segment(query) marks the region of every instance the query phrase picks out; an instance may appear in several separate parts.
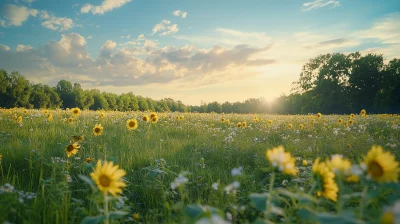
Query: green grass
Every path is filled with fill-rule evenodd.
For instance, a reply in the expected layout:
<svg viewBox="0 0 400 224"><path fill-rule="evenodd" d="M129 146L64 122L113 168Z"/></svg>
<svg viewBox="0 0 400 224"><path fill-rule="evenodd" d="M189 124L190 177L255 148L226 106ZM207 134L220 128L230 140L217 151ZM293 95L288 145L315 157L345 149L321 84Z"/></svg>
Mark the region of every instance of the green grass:
<svg viewBox="0 0 400 224"><path fill-rule="evenodd" d="M342 124L337 124L338 117L348 121L348 116L324 116L320 119L300 116L256 115L259 121L254 123L252 115L184 114L184 120L176 120L177 113L159 114L160 119L157 125L140 121L142 112L106 112L106 118L98 118L98 112L84 111L71 124L63 120L71 115L65 111L50 111L54 116L53 121L48 122L43 111L31 110L26 114L18 110L1 110L0 115L0 152L3 156L1 161L0 186L9 183L18 190L35 193L34 199L26 199L21 203L17 194L0 193L0 222L8 221L14 223L80 223L85 217L98 215L101 211L97 208L102 199L90 186L80 179L78 175L89 176L94 164L84 164L85 157L113 161L128 173L125 178L127 185L123 193L125 204L118 208L117 199L113 200L111 210L121 210L129 212L123 217L112 222L171 223L192 222L200 217L191 217L187 210L188 205L198 204L211 206L220 210L224 219L227 212L232 214L232 222L241 223L252 222L260 218L265 219L265 214L250 203L249 194L268 192L272 168L265 156L266 150L281 145L297 159L296 166L301 168L298 177L292 177L276 172L275 189L282 187L294 193L309 191L313 184L310 166L305 167L301 165L302 159L312 161L318 157L326 159L335 154L341 154L357 164L369 150L373 144L382 146L399 160L400 129L398 117L377 115L365 117L356 116L349 130ZM304 206L292 196L286 204L281 200L274 204L284 210L285 216L275 215L270 218L275 222L300 223L315 221L305 219L303 213L305 208L342 216L336 208L335 203L320 198L318 205ZM368 200L363 212L365 217L359 217L360 210L360 197L346 201L342 210L354 213L359 220L377 220L381 215L383 205L390 205L397 196L393 196L393 192L384 192ZM85 139L76 155L68 158L64 151L69 142L71 135L84 135ZM189 171L188 180L181 192L170 189L170 184L182 171ZM236 195L225 195L224 187L236 180L241 183ZM128 131L125 125L126 120L133 117L139 120L138 130ZM344 183L342 191L361 192L364 185ZM93 136L92 129L96 123L105 127L102 136ZM231 169L243 166L243 175L234 177L231 174ZM14 113L23 117L23 126L19 125L11 118ZM237 122L247 121L248 127L244 129L236 127ZM141 215L139 220L132 220L133 212ZM229 125L220 121L221 117L231 120ZM211 187L214 182L219 183L219 189L215 190ZM388 188L368 182L371 187ZM68 183L66 174L70 175L72 181ZM299 124L305 124L304 128L299 130ZM65 162L56 162L55 156ZM291 130L288 126L289 122L294 125ZM315 124L311 125L312 118L316 120ZM268 120L273 120L272 125L268 124ZM337 135L333 132L339 127ZM231 142L227 137L232 135ZM288 183L283 185L285 179Z"/></svg>

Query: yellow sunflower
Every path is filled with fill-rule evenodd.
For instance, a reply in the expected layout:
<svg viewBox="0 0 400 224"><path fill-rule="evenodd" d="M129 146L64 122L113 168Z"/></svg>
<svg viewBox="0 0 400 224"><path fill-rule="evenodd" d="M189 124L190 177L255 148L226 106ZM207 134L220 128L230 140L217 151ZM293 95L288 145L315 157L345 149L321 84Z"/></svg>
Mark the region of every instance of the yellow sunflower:
<svg viewBox="0 0 400 224"><path fill-rule="evenodd" d="M47 118L47 119L49 122L53 120L53 115L54 114L50 113Z"/></svg>
<svg viewBox="0 0 400 224"><path fill-rule="evenodd" d="M225 119L223 118L221 118L221 122L225 122Z"/></svg>
<svg viewBox="0 0 400 224"><path fill-rule="evenodd" d="M73 108L72 111L72 115L76 116L80 115L81 111L80 109L76 107L77 108Z"/></svg>
<svg viewBox="0 0 400 224"><path fill-rule="evenodd" d="M21 124L23 119L22 116L18 116L18 118L16 120L17 123Z"/></svg>
<svg viewBox="0 0 400 224"><path fill-rule="evenodd" d="M360 113L361 116L366 116L366 110L364 109L362 109Z"/></svg>
<svg viewBox="0 0 400 224"><path fill-rule="evenodd" d="M319 112L317 115L318 118L321 118L322 116L321 112L320 114Z"/></svg>
<svg viewBox="0 0 400 224"><path fill-rule="evenodd" d="M340 118L338 120L339 125L340 124L341 124L343 120Z"/></svg>
<svg viewBox="0 0 400 224"><path fill-rule="evenodd" d="M151 120L152 118L157 116L158 115L154 112L151 112L150 115Z"/></svg>
<svg viewBox="0 0 400 224"><path fill-rule="evenodd" d="M288 126L291 130L293 127L294 126L290 123Z"/></svg>
<svg viewBox="0 0 400 224"><path fill-rule="evenodd" d="M82 134L81 136L73 135L72 137L71 135L70 142L80 142L84 141L84 137Z"/></svg>
<svg viewBox="0 0 400 224"><path fill-rule="evenodd" d="M26 114L28 113L28 110L24 109L23 113Z"/></svg>
<svg viewBox="0 0 400 224"><path fill-rule="evenodd" d="M282 172L286 174L293 175L293 176L297 175L298 171L295 166L295 158L291 156L290 152L285 152L284 148L283 146L279 146L274 148L273 148L266 151L266 156L273 166L277 168Z"/></svg>
<svg viewBox="0 0 400 224"><path fill-rule="evenodd" d="M101 124L96 124L94 128L93 129L93 135L96 136L101 136L103 132L103 126L102 128Z"/></svg>
<svg viewBox="0 0 400 224"><path fill-rule="evenodd" d="M272 122L274 121L270 120L267 122L271 125L274 123Z"/></svg>
<svg viewBox="0 0 400 224"><path fill-rule="evenodd" d="M99 190L106 193L111 193L115 198L118 193L122 193L122 188L126 186L126 185L122 179L122 177L126 175L126 173L124 170L120 169L118 165L114 166L113 162L111 162L105 161L103 165L101 161L102 160L98 160L95 170L91 173L90 174L91 177L96 184Z"/></svg>
<svg viewBox="0 0 400 224"><path fill-rule="evenodd" d="M129 130L133 130L137 129L138 125L138 123L136 119L130 119L126 121L126 126L128 129Z"/></svg>
<svg viewBox="0 0 400 224"><path fill-rule="evenodd" d="M154 124L156 124L158 121L158 116L154 116L151 118L151 122Z"/></svg>
<svg viewBox="0 0 400 224"><path fill-rule="evenodd" d="M242 123L240 122L239 123L238 121L237 126L239 129L242 125Z"/></svg>
<svg viewBox="0 0 400 224"><path fill-rule="evenodd" d="M301 123L299 126L299 129L303 129L304 127L303 123L302 125Z"/></svg>
<svg viewBox="0 0 400 224"><path fill-rule="evenodd" d="M350 174L351 164L350 160L349 160L345 158L341 155L336 154L331 156L331 160L329 160L326 162L329 169L333 171L334 173L338 175L340 174L344 175L348 175Z"/></svg>
<svg viewBox="0 0 400 224"><path fill-rule="evenodd" d="M99 118L104 118L105 116L105 115L102 111L99 116Z"/></svg>
<svg viewBox="0 0 400 224"><path fill-rule="evenodd" d="M44 114L48 114L50 112L46 109L42 112L44 112Z"/></svg>
<svg viewBox="0 0 400 224"><path fill-rule="evenodd" d="M381 146L376 146L374 144L370 150L364 158L363 165L367 171L367 176L375 181L380 182L397 182L399 173L400 172L399 165L394 156L389 152L384 152Z"/></svg>
<svg viewBox="0 0 400 224"><path fill-rule="evenodd" d="M94 158L88 157L86 159L85 157L85 162L89 164L90 163L94 161Z"/></svg>
<svg viewBox="0 0 400 224"><path fill-rule="evenodd" d="M69 117L67 121L69 122L67 123L72 123L73 122L73 118L71 117L70 118Z"/></svg>
<svg viewBox="0 0 400 224"><path fill-rule="evenodd" d="M313 176L315 181L317 181L318 185L317 186L317 191L316 193L318 197L322 196L329 200L336 201L337 199L337 194L339 190L339 189L334 179L335 175L328 167L325 162L319 162L320 158L317 158L312 167Z"/></svg>
<svg viewBox="0 0 400 224"><path fill-rule="evenodd" d="M66 147L65 151L67 155L67 157L71 157L69 156L74 155L78 152L78 150L80 147L80 145L76 142L72 144L70 144L67 146Z"/></svg>
<svg viewBox="0 0 400 224"><path fill-rule="evenodd" d="M143 115L142 118L142 119L144 122L148 122L149 121L149 117L147 115Z"/></svg>
<svg viewBox="0 0 400 224"><path fill-rule="evenodd" d="M247 127L247 123L246 122L242 122L242 128L246 128Z"/></svg>

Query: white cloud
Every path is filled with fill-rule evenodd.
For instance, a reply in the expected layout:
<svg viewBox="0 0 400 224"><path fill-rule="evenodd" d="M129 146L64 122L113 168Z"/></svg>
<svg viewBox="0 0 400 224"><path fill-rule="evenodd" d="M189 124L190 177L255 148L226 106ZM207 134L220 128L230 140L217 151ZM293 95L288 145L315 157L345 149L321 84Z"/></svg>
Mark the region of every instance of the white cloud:
<svg viewBox="0 0 400 224"><path fill-rule="evenodd" d="M57 17L51 16L49 19L42 23L41 24L42 26L47 28L53 30L65 31L72 28L74 25L74 23L72 19L64 17L64 18Z"/></svg>
<svg viewBox="0 0 400 224"><path fill-rule="evenodd" d="M395 13L386 16L376 21L371 28L364 30L354 32L353 37L357 37L363 39L374 39L384 44L400 44L400 13Z"/></svg>
<svg viewBox="0 0 400 224"><path fill-rule="evenodd" d="M23 0L24 2L29 3L29 4L34 2L36 0Z"/></svg>
<svg viewBox="0 0 400 224"><path fill-rule="evenodd" d="M5 51L9 51L10 49L11 48L6 45L2 44L0 44L0 50Z"/></svg>
<svg viewBox="0 0 400 224"><path fill-rule="evenodd" d="M127 39L131 38L131 35L127 35L125 36L121 36L121 38L123 38Z"/></svg>
<svg viewBox="0 0 400 224"><path fill-rule="evenodd" d="M145 38L144 39L144 34L140 34L137 38L137 40L144 40Z"/></svg>
<svg viewBox="0 0 400 224"><path fill-rule="evenodd" d="M182 18L186 18L187 14L188 13L183 11L177 10L175 11L173 11L172 15L177 16Z"/></svg>
<svg viewBox="0 0 400 224"><path fill-rule="evenodd" d="M152 31L153 31L152 35L160 31L165 31L161 33L161 36L164 36L170 34L175 33L179 31L179 27L178 29L177 25L178 24L168 25L172 23L168 20L164 20L160 23L155 25Z"/></svg>
<svg viewBox="0 0 400 224"><path fill-rule="evenodd" d="M105 0L98 6L94 6L90 4L88 4L84 5L81 9L81 13L89 13L91 10L92 14L99 14L103 15L106 12L113 10L114 8L118 8L131 1L132 0Z"/></svg>
<svg viewBox="0 0 400 224"><path fill-rule="evenodd" d="M88 36L87 38L88 40L93 38L91 37L93 36Z"/></svg>
<svg viewBox="0 0 400 224"><path fill-rule="evenodd" d="M302 9L304 11L309 11L309 10L321 8L327 6L331 6L331 8L334 8L340 6L340 2L337 0L312 0L314 1L307 2L303 4Z"/></svg>
<svg viewBox="0 0 400 224"><path fill-rule="evenodd" d="M31 51L33 49L30 45L26 46L27 45L22 45L18 44L16 50L18 52L22 52Z"/></svg>
<svg viewBox="0 0 400 224"><path fill-rule="evenodd" d="M34 16L34 17L38 14L38 10L34 9L31 9L24 6L19 6L11 4L7 4L3 6L1 13L2 15L7 21L2 20L0 23L1 26L21 26L23 22L25 22L30 16Z"/></svg>

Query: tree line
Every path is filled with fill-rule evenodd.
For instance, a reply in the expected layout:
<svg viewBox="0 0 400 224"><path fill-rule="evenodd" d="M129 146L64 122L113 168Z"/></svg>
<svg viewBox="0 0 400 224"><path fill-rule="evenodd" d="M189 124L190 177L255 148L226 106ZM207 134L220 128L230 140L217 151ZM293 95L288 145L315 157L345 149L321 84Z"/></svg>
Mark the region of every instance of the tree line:
<svg viewBox="0 0 400 224"><path fill-rule="evenodd" d="M340 53L320 55L310 60L303 67L298 80L294 82L291 94L283 95L272 102L268 102L263 98L251 98L241 102L226 102L221 104L217 102L203 103L199 106L185 105L181 101L168 98L156 100L131 93L118 94L103 92L97 89L83 90L80 84L64 80L59 81L55 87L32 83L16 71L10 73L0 68L0 107L7 108L17 107L34 108L69 108L78 107L82 109L100 110L140 111L193 112L242 113L267 113L296 114L315 113L319 112L327 114L334 113L353 113L365 108L368 112L377 113L398 113L400 109L400 59L394 59L385 64L383 55L371 54L363 56L358 52L345 55Z"/></svg>

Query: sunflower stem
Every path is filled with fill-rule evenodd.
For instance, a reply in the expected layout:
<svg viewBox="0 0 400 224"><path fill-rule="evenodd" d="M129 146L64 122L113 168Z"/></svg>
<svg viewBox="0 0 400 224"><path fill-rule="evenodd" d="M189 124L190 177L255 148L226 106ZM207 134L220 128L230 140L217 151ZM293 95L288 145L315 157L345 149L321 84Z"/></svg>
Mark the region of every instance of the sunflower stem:
<svg viewBox="0 0 400 224"><path fill-rule="evenodd" d="M368 189L368 185L366 184L363 189L362 196L360 202L360 212L359 216L361 217L358 217L362 220L363 219L365 203L365 200Z"/></svg>
<svg viewBox="0 0 400 224"><path fill-rule="evenodd" d="M271 207L272 195L273 187L275 179L275 171L273 171L270 178L270 182L269 186L267 202L265 215L268 220L270 215L272 205Z"/></svg>
<svg viewBox="0 0 400 224"><path fill-rule="evenodd" d="M105 224L109 224L109 219L108 204L108 193L106 190L104 193L104 208L105 220Z"/></svg>

